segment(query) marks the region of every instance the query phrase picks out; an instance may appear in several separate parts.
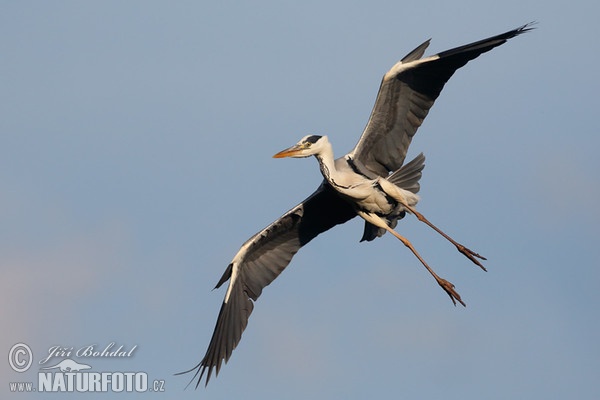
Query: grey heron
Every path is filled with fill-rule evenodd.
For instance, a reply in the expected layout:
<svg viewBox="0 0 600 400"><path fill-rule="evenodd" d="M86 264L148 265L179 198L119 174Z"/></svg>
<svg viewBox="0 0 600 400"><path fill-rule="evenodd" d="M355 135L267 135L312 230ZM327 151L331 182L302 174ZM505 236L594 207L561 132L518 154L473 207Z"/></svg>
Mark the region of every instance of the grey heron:
<svg viewBox="0 0 600 400"><path fill-rule="evenodd" d="M404 165L406 153L413 137L446 83L455 71L480 55L531 29L531 25L527 24L508 32L422 58L430 39L417 47L392 67L383 77L370 118L355 148L347 154L335 160L328 136L309 135L302 138L297 144L274 155L275 158L315 156L324 179L316 191L299 204L245 242L226 269L214 289L229 283L208 348L201 362L187 372L195 371L196 387L200 384L205 373L207 385L213 372L218 375L223 362L227 362L240 340L256 301L264 288L277 278L290 262L295 253L319 234L358 215L366 221L361 241L371 241L387 232L399 239L419 260L454 303L465 304L451 283L437 275L429 266L409 241L394 230L398 221L408 212L431 227L449 241L470 260L485 271L480 261L486 259L457 242L434 225L414 208L419 200L417 195L425 158L422 153Z"/></svg>

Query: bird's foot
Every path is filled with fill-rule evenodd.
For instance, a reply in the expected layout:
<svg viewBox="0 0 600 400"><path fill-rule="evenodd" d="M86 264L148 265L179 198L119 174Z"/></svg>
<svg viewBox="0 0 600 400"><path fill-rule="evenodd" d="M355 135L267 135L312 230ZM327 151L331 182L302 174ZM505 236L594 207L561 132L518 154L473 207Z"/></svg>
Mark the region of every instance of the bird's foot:
<svg viewBox="0 0 600 400"><path fill-rule="evenodd" d="M487 271L487 270L481 263L478 259L484 260L488 260L486 258L460 244L456 244L457 249L470 260L482 269L482 270Z"/></svg>
<svg viewBox="0 0 600 400"><path fill-rule="evenodd" d="M455 306L457 301L461 304L466 307L466 305L461 299L460 295L455 291L454 286L453 284L446 280L438 277L437 281L438 283L442 288L450 297L454 304Z"/></svg>

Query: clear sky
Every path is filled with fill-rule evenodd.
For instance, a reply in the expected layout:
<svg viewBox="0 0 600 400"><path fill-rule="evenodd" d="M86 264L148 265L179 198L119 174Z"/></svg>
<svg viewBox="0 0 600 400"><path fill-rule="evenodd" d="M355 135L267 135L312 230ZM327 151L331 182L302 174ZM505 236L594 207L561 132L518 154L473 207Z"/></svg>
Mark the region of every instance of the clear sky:
<svg viewBox="0 0 600 400"><path fill-rule="evenodd" d="M599 209L598 36L598 2L482 1L308 1L205 2L107 1L0 1L0 352L1 398L44 399L45 393L10 394L7 382L37 381L39 362L52 346L137 346L129 359L87 358L95 371L146 371L150 379L164 379L165 393L91 394L85 398L326 399L402 398L411 399L599 399L600 276ZM321 180L315 160L271 159L271 155L308 134L328 134L338 156L353 148L367 120L383 73L406 53L431 36L430 54L497 34L535 20L538 28L486 54L457 72L445 88L413 142L408 155L427 154L418 209L464 244L488 257L485 274L430 229L409 216L397 226L439 273L456 285L468 308L455 307L408 250L390 235L359 245L363 225L358 219L320 236L303 249L281 276L262 293L241 342L229 362L205 390L184 389L189 377L172 375L196 365L206 350L225 290L211 291L242 242L310 194ZM34 353L33 368L20 374L10 368L5 357L14 343L27 343Z"/></svg>

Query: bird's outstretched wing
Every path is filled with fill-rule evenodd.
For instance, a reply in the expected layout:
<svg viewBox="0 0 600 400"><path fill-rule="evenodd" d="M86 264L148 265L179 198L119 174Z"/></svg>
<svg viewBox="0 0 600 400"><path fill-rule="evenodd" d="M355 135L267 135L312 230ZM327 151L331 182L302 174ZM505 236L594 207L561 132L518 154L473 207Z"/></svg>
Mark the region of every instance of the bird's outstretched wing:
<svg viewBox="0 0 600 400"><path fill-rule="evenodd" d="M531 29L531 24L526 24L514 30L421 59L422 55L429 44L429 39L407 55L384 75L370 118L357 145L347 156L357 160L369 170L381 176L387 176L389 172L399 169L402 165L412 138L428 113L446 83L455 71L480 55L504 43L508 40Z"/></svg>
<svg viewBox="0 0 600 400"><path fill-rule="evenodd" d="M205 355L199 364L187 372L197 370L192 380L198 377L197 386L199 385L205 372L207 385L213 371L218 374L223 361L227 362L240 340L253 308L253 303L260 295L264 287L270 284L287 266L296 252L304 245L321 233L356 216L355 212L351 205L344 200L324 181L312 195L261 231L254 235L243 245L230 264L216 286L218 288L229 279L229 286L219 313L215 329Z"/></svg>

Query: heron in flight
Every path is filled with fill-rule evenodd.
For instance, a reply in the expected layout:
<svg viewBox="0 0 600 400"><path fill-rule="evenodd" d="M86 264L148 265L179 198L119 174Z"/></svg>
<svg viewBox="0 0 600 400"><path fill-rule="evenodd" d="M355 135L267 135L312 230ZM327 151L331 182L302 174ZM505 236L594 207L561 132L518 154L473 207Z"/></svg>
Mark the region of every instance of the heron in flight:
<svg viewBox="0 0 600 400"><path fill-rule="evenodd" d="M263 291L287 266L296 252L319 234L358 215L366 222L361 241L371 241L387 232L399 239L413 253L455 304L465 304L451 283L437 275L407 239L394 230L398 220L408 212L438 232L470 260L485 271L481 261L485 258L457 242L434 225L414 208L418 201L419 182L426 158L422 153L404 165L406 153L413 137L446 83L455 71L480 55L531 29L530 23L511 31L423 58L429 40L417 47L391 68L383 77L370 118L355 148L344 156L334 159L332 147L327 136L311 135L305 136L296 144L274 155L275 158L316 156L324 180L313 194L245 242L226 269L215 288L221 287L225 282L229 283L206 354L198 365L186 372L196 371L192 380L198 378L196 388L206 372L206 385L214 371L217 376L223 363L227 362L240 340L256 301Z"/></svg>

